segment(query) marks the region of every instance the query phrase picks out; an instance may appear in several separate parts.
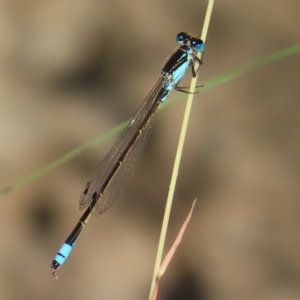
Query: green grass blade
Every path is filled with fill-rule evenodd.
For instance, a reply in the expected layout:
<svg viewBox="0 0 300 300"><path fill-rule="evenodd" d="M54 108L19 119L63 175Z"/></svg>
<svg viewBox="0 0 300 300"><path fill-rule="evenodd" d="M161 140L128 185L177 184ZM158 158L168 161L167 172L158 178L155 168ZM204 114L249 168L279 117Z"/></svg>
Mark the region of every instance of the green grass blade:
<svg viewBox="0 0 300 300"><path fill-rule="evenodd" d="M266 56L250 63L242 66L225 74L216 77L205 82L204 86L197 89L198 92L202 92L213 87L223 84L236 78L246 73L255 69L259 68L282 59L296 54L300 52L300 43L296 45ZM167 101L163 104L162 109L164 109L186 99L186 96L181 93L177 96L172 98L172 100Z"/></svg>
<svg viewBox="0 0 300 300"><path fill-rule="evenodd" d="M6 194L18 188L23 186L40 177L51 171L61 165L80 155L84 152L102 143L121 132L128 123L130 121L126 121L113 128L104 134L90 141L71 151L65 155L49 164L33 172L19 180L14 183L8 187L0 191L0 198Z"/></svg>
<svg viewBox="0 0 300 300"><path fill-rule="evenodd" d="M1 191L0 192L0 198L8 193L17 189L44 175L52 170L78 156L84 152L102 143L121 132L127 124L128 120L113 128L106 133L100 136L73 150L60 158L45 166L24 177ZM263 66L279 60L296 54L300 52L300 43L294 46L264 57L246 65L240 67L234 70L223 75L219 76L207 81L203 88L199 88L199 92L201 92L211 88L225 83L250 71ZM182 100L186 99L186 95L180 95L176 97L173 97L170 101L166 101L162 107L164 109Z"/></svg>

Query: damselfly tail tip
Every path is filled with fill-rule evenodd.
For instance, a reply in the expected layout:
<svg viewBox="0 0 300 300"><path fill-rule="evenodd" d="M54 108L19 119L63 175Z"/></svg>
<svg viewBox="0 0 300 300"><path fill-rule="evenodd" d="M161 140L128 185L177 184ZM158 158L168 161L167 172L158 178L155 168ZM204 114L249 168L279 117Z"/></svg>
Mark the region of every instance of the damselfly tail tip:
<svg viewBox="0 0 300 300"><path fill-rule="evenodd" d="M58 274L57 276L55 269L54 271L53 269L52 274L57 281L58 279Z"/></svg>

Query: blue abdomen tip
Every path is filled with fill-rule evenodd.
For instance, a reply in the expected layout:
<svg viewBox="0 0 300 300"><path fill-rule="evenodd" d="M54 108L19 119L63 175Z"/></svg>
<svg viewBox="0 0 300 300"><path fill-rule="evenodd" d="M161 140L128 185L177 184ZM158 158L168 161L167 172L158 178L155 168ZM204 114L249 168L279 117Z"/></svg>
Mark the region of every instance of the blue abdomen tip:
<svg viewBox="0 0 300 300"><path fill-rule="evenodd" d="M72 246L69 245L65 243L58 252L54 259L55 260L61 265L63 264L65 260L68 256L70 253L72 249Z"/></svg>

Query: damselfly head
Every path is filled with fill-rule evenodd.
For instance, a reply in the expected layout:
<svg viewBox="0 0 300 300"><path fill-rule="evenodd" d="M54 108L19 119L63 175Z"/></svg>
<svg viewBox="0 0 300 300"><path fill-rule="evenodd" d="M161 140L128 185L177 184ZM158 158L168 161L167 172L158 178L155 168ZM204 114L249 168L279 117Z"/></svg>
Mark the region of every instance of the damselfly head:
<svg viewBox="0 0 300 300"><path fill-rule="evenodd" d="M197 52L203 51L204 45L203 41L201 39L197 38L195 38L191 36L184 32L180 32L176 37L176 40L179 44L184 45L189 45L194 48Z"/></svg>

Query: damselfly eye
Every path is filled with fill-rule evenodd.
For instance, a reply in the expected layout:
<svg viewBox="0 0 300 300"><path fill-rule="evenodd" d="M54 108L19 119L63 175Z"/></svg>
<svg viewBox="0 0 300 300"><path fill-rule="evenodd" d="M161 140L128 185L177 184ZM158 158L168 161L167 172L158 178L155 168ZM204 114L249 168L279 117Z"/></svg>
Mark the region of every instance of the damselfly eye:
<svg viewBox="0 0 300 300"><path fill-rule="evenodd" d="M187 34L184 32L182 32L178 34L176 38L176 40L178 43L182 43L184 41L189 38Z"/></svg>
<svg viewBox="0 0 300 300"><path fill-rule="evenodd" d="M196 51L200 52L201 51L204 49L204 44L202 40L200 39L193 38L190 40L191 42L192 47L194 47Z"/></svg>

